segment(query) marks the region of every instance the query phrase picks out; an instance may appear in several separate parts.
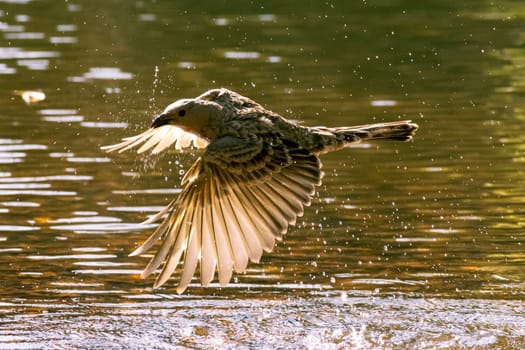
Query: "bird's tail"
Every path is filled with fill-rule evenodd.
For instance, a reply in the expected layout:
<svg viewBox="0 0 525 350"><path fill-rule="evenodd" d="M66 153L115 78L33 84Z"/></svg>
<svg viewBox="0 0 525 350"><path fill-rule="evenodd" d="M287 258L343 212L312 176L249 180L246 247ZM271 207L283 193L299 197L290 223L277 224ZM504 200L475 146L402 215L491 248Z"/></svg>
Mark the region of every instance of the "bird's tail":
<svg viewBox="0 0 525 350"><path fill-rule="evenodd" d="M372 140L382 140L411 141L419 126L409 120L399 121L362 125L358 126L329 128L321 127L311 128L320 133L323 140L323 146L319 147L318 151L322 153L328 152L343 148L355 143Z"/></svg>
<svg viewBox="0 0 525 350"><path fill-rule="evenodd" d="M343 138L345 141L350 142L362 141L379 139L401 141L411 141L418 127L418 125L408 120L400 121L381 123L347 127L341 127L331 128L331 131L338 136Z"/></svg>

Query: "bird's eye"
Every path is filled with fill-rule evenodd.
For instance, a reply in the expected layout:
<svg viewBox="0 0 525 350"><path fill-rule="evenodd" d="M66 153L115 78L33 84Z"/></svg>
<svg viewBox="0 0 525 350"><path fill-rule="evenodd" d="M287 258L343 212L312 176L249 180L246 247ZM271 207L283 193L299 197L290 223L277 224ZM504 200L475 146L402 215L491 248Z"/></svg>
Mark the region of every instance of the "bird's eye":
<svg viewBox="0 0 525 350"><path fill-rule="evenodd" d="M185 116L186 112L184 109L178 111L178 116L182 117Z"/></svg>

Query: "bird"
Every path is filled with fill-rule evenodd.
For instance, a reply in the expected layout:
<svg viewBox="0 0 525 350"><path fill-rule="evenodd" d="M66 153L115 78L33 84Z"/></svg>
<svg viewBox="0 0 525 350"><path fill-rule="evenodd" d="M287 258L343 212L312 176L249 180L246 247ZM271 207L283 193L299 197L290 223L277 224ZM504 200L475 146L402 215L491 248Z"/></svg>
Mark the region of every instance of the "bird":
<svg viewBox="0 0 525 350"><path fill-rule="evenodd" d="M272 251L275 245L304 212L323 177L320 155L345 148L356 143L373 140L411 141L418 127L417 123L407 120L346 127L303 126L300 122L288 119L268 109L251 99L226 88L214 88L194 98L184 98L168 105L152 122L150 128L138 135L124 138L120 143L101 147L106 152L122 152L140 145L138 153L149 151L153 154L161 153L172 145L179 151L189 147L202 150L198 158L185 174L181 182L182 190L165 208L142 223L149 224L162 220L153 233L129 256L139 256L159 244L158 249L140 275L143 278L160 271L152 287L157 288L165 284L176 271L180 272L176 292L183 293L191 282L199 266L201 286L208 287L214 279L217 270L219 286L226 286L234 273L244 273L249 262L258 263L263 253Z"/></svg>

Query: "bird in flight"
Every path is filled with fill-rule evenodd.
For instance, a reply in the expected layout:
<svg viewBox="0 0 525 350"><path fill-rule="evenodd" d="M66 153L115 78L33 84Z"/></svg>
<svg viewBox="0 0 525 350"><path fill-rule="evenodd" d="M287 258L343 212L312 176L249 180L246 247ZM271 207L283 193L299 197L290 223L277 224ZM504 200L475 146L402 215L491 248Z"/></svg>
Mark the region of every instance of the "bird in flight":
<svg viewBox="0 0 525 350"><path fill-rule="evenodd" d="M153 120L150 128L138 135L125 138L118 144L101 147L108 152L117 151L122 152L139 145L138 153L149 151L156 155L172 145L178 150L193 146L204 150L182 179L182 192L161 211L144 222L149 223L164 219L147 240L129 255L136 256L145 253L161 240L160 246L140 276L144 279L160 268L160 272L154 284L155 288L164 284L181 264L181 269L177 292L182 293L189 285L199 265L201 285L209 286L217 269L219 282L222 287L229 282L234 272L243 273L249 261L258 263L264 251L269 252L303 213L304 207L309 205L316 186L320 186L323 175L319 155L342 149L356 143L371 140L389 140L410 141L419 125L407 120L348 127L310 127L301 125L263 107L256 102L231 90L222 88L210 90L197 97L179 100L167 106L165 110Z"/></svg>

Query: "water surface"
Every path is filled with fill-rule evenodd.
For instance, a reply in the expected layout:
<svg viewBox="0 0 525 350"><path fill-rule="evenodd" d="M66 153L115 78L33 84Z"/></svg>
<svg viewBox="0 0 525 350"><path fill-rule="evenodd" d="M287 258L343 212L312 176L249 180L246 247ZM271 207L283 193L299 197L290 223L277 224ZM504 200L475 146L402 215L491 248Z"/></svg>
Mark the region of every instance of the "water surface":
<svg viewBox="0 0 525 350"><path fill-rule="evenodd" d="M524 299L525 295L524 132L525 51L523 6L514 1L440 2L387 1L310 3L298 2L216 2L212 4L161 1L111 2L0 1L0 300L0 348L224 348L347 349L522 348L525 343ZM154 115L175 99L195 96L208 89L223 86L241 92L277 112L308 125L348 125L409 118L421 125L414 143L366 144L322 157L326 178L309 208L271 254L265 254L260 264L250 264L246 274L237 274L228 287L201 288L196 280L183 296L175 293L176 279L154 291L151 280L138 279L148 257L127 257L155 226L138 224L178 194L180 179L199 152L171 153L152 159L134 154L107 155L98 148L145 129ZM26 104L14 91L44 91L45 101Z"/></svg>

